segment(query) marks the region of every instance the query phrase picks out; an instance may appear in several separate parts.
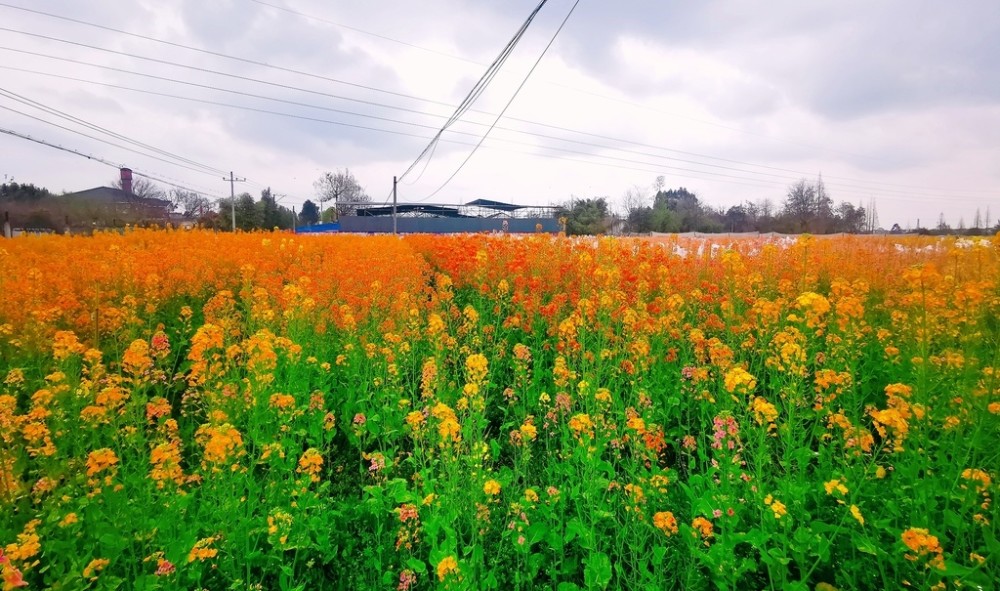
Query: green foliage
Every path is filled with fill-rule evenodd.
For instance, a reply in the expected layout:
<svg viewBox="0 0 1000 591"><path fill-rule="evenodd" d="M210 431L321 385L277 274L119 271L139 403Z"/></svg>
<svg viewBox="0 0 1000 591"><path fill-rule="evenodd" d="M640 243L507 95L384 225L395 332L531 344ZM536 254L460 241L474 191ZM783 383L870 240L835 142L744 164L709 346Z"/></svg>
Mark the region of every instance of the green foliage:
<svg viewBox="0 0 1000 591"><path fill-rule="evenodd" d="M566 217L566 234L571 235L593 235L607 232L609 225L609 210L607 200L603 198L598 198L574 200L559 213L560 217Z"/></svg>
<svg viewBox="0 0 1000 591"><path fill-rule="evenodd" d="M267 188L262 191L260 200L254 201L253 197L248 193L237 195L235 212L237 228L244 231L249 231L261 229L270 230L275 228L282 229L291 229L293 224L293 214L291 210L279 204L271 189ZM227 230L232 230L232 201L228 199L223 199L218 202L218 226Z"/></svg>
<svg viewBox="0 0 1000 591"><path fill-rule="evenodd" d="M0 184L0 202L10 201L11 202L31 202L39 200L53 196L47 189L38 187L32 184L21 184L14 182Z"/></svg>
<svg viewBox="0 0 1000 591"><path fill-rule="evenodd" d="M299 212L299 225L316 225L319 221L319 210L317 205L310 200L306 200L303 204L301 212Z"/></svg>

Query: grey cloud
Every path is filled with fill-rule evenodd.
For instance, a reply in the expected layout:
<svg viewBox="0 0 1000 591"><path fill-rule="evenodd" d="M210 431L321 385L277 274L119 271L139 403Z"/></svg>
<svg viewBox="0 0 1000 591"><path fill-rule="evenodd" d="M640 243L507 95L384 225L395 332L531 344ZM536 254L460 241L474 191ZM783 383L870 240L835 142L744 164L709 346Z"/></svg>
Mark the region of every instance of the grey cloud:
<svg viewBox="0 0 1000 591"><path fill-rule="evenodd" d="M591 5L587 19L574 23L564 42L568 54L598 78L627 84L618 77L622 65L615 58L612 49L620 35L633 35L673 48L688 48L710 52L762 80L808 108L831 119L849 119L900 108L919 108L948 101L975 102L1000 101L1000 4L992 0L971 0L962 3L898 2L801 3L797 2L768 3L765 7L756 2L705 2L692 6L655 2L638 2ZM681 90L667 82L663 89L649 83L649 92ZM642 88L629 83L629 90L641 92Z"/></svg>

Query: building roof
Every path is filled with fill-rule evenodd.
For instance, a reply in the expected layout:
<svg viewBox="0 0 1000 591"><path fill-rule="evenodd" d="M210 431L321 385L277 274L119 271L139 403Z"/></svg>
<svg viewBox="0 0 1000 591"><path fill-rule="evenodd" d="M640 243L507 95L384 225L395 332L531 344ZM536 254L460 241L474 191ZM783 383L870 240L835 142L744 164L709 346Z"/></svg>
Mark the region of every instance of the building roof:
<svg viewBox="0 0 1000 591"><path fill-rule="evenodd" d="M67 197L71 197L90 200L105 201L115 203L123 203L133 205L139 205L158 208L172 209L173 205L170 201L161 199L140 197L118 188L106 187L97 187L89 189L66 194Z"/></svg>
<svg viewBox="0 0 1000 591"><path fill-rule="evenodd" d="M396 214L419 213L443 217L470 217L460 213L456 207L449 207L440 205L426 204L400 204L396 206ZM357 215L363 217L392 215L393 211L393 206L383 206L379 207L362 207L357 209Z"/></svg>
<svg viewBox="0 0 1000 591"><path fill-rule="evenodd" d="M510 212L530 206L517 205L485 199L477 199L464 204L467 206L474 206Z"/></svg>
<svg viewBox="0 0 1000 591"><path fill-rule="evenodd" d="M554 212L557 208L553 206L521 205L485 199L477 199L463 204L403 203L396 205L396 211L398 215L415 214L419 216L426 216L456 218L491 218L500 217L505 214L513 216L517 211L519 215L528 212ZM393 206L383 205L371 205L367 204L357 207L355 215L360 217L383 216L393 215Z"/></svg>

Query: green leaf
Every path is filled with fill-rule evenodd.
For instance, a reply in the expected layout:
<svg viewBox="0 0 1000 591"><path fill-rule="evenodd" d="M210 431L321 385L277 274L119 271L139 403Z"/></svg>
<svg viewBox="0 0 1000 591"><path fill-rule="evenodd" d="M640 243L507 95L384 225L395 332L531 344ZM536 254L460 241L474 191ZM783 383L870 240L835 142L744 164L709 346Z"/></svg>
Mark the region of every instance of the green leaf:
<svg viewBox="0 0 1000 591"><path fill-rule="evenodd" d="M549 528L543 523L535 523L528 528L527 533L527 539L530 546L544 539Z"/></svg>
<svg viewBox="0 0 1000 591"><path fill-rule="evenodd" d="M652 563L657 566L661 566L664 560L667 551L667 547L658 546L653 548L653 556Z"/></svg>
<svg viewBox="0 0 1000 591"><path fill-rule="evenodd" d="M610 558L604 552L594 552L589 555L585 561L584 577L586 585L588 589L605 589L610 582L612 574L612 568Z"/></svg>
<svg viewBox="0 0 1000 591"><path fill-rule="evenodd" d="M565 546L565 542L560 534L556 530L551 530L546 538L546 539L551 548L557 552L561 552Z"/></svg>
<svg viewBox="0 0 1000 591"><path fill-rule="evenodd" d="M787 566L791 561L791 559L787 557L781 549L777 548L770 548L767 553L772 558L782 565Z"/></svg>
<svg viewBox="0 0 1000 591"><path fill-rule="evenodd" d="M567 524L565 542L569 543L574 539L578 537L581 539L577 544L586 549L592 549L592 537L590 529L585 526L579 519L573 518Z"/></svg>

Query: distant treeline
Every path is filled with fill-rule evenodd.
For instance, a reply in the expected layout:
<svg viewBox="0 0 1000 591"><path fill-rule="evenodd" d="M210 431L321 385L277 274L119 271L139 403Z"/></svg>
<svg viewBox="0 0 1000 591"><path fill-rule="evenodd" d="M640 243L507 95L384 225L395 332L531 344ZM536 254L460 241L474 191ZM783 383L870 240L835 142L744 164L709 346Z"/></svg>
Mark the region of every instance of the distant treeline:
<svg viewBox="0 0 1000 591"><path fill-rule="evenodd" d="M784 201L777 207L768 199L722 208L713 207L703 202L692 192L684 188L663 190L661 177L651 200L637 187L626 192L620 210L615 213L608 198L602 197L572 200L562 205L559 214L565 221L567 233L571 235L604 234L627 234L700 232L704 233L741 232L771 232L791 234L870 233L880 231L905 232L897 223L886 229L880 228L875 210L846 202L835 204L820 178L814 184L803 179L789 187ZM910 231L925 234L984 234L997 232L997 228L990 225L989 211L984 218L978 211L971 227L952 228L941 218L933 228L920 228Z"/></svg>

